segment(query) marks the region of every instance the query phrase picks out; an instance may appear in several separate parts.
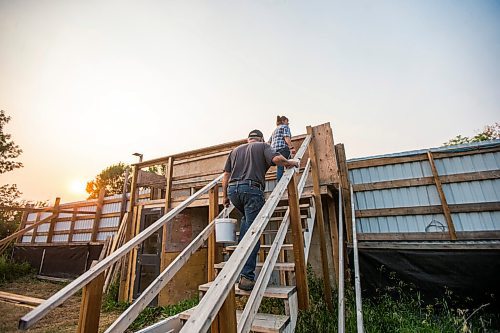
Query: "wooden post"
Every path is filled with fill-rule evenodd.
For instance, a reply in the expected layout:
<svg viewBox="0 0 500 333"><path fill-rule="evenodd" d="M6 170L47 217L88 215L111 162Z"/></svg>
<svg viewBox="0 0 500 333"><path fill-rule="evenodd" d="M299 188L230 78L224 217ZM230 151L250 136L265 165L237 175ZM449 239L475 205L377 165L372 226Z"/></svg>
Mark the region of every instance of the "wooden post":
<svg viewBox="0 0 500 333"><path fill-rule="evenodd" d="M207 266L208 270L207 279L209 282L214 280L215 276L214 265L216 260L217 254L217 245L215 239L215 227L211 233L208 239L208 255ZM213 221L219 214L218 209L219 211L218 203L219 195L218 184L209 190L209 214L208 218L210 223L214 223Z"/></svg>
<svg viewBox="0 0 500 333"><path fill-rule="evenodd" d="M298 296L299 310L307 310L309 307L309 293L307 281L307 274L305 262L304 245L300 213L299 200L297 190L297 185L296 176L294 175L291 179L288 185L288 194L290 213L290 220L292 232L296 280Z"/></svg>
<svg viewBox="0 0 500 333"><path fill-rule="evenodd" d="M23 230L24 229L26 225L27 219L30 213L29 211L23 211L21 219L21 221L20 225L19 230ZM22 235L17 238L16 242L20 243L22 240L23 236Z"/></svg>
<svg viewBox="0 0 500 333"><path fill-rule="evenodd" d="M130 194L128 212L127 226L125 236L124 243L126 243L133 238L135 227L134 229L135 214L133 214L137 195L137 179L139 170L137 166L133 166L133 174L132 178ZM129 254L128 259L126 255L123 260L123 265L121 266L120 283L118 300L122 302L128 301L129 287L129 267L131 263L130 259L133 257Z"/></svg>
<svg viewBox="0 0 500 333"><path fill-rule="evenodd" d="M339 252L338 254L339 244L338 232L337 213L335 207L335 201L329 198L327 202L330 230L330 235L332 243L332 250L335 273L335 277L336 285L337 287L339 284L338 278L339 266Z"/></svg>
<svg viewBox="0 0 500 333"><path fill-rule="evenodd" d="M70 228L68 238L68 243L71 243L73 240L73 238L75 226L77 214L77 209L79 209L75 206L74 208L73 206L73 211L70 224Z"/></svg>
<svg viewBox="0 0 500 333"><path fill-rule="evenodd" d="M311 172L313 184L313 193L316 209L316 218L320 239L320 247L322 266L324 289L324 297L329 310L333 310L333 306L331 298L332 294L330 282L327 253L325 228L324 223L324 212L322 204L320 183L318 167L318 160L316 155L314 134L311 126L307 126L307 134L311 135L312 138L308 148L309 156L311 163Z"/></svg>
<svg viewBox="0 0 500 333"><path fill-rule="evenodd" d="M122 192L122 199L120 209L120 220L121 222L124 215L127 210L127 206L128 180L130 171L128 167L125 172L124 181Z"/></svg>
<svg viewBox="0 0 500 333"><path fill-rule="evenodd" d="M427 153L429 161L433 175L434 181L438 192L445 217L448 226L448 230L449 234L451 240L457 240L457 237L453 221L451 215L450 211L442 186L434 161L433 156L431 151L428 151Z"/></svg>
<svg viewBox="0 0 500 333"><path fill-rule="evenodd" d="M216 319L218 322L218 333L237 333L236 307L235 294L234 286L230 286L232 287L225 301L222 306ZM212 333L215 333L213 329L214 325L212 325Z"/></svg>
<svg viewBox="0 0 500 333"><path fill-rule="evenodd" d="M37 226L33 229L31 243L35 243L36 238L37 234L38 226ZM36 220L32 223L37 224L41 219L41 212L38 212L37 215Z"/></svg>
<svg viewBox="0 0 500 333"><path fill-rule="evenodd" d="M99 193L97 204L96 211L93 224L91 239L91 242L95 242L97 239L97 235L99 230L99 226L101 218L103 205L105 194L105 190L106 189L102 188Z"/></svg>
<svg viewBox="0 0 500 333"><path fill-rule="evenodd" d="M80 333L97 333L99 328L100 311L102 299L102 293L104 282L104 272L99 275L83 288L82 293L82 301L81 303L79 320L77 332Z"/></svg>
<svg viewBox="0 0 500 333"><path fill-rule="evenodd" d="M47 238L46 243L52 243L52 240L54 232L56 221L54 221L58 218L59 214L60 197L55 198L55 202L53 208L53 214L55 214L55 215L50 221L50 223Z"/></svg>
<svg viewBox="0 0 500 333"><path fill-rule="evenodd" d="M134 285L136 277L136 272L138 252L141 246L141 243L131 250L130 255L130 261L128 277L127 283L128 285L128 302L132 302L134 295ZM140 229L142 213L143 206L137 206L134 210L135 214L134 225L135 230L133 236L134 237L140 233Z"/></svg>
<svg viewBox="0 0 500 333"><path fill-rule="evenodd" d="M343 204L344 210L343 208L346 224L346 228L345 229L348 242L352 244L352 225L351 202L352 198L350 196L350 184L348 176L348 171L344 146L343 144L336 144L335 147L337 159L339 165L340 179L340 185L342 189ZM343 223L343 221L339 221L339 223Z"/></svg>
<svg viewBox="0 0 500 333"><path fill-rule="evenodd" d="M166 182L165 189L165 203L164 214L166 214L170 211L172 204L172 186L174 163L174 158L171 156L169 156L166 164L165 165L165 178ZM170 263L167 259L165 254L167 246L167 225L162 226L162 242L160 254L160 270L163 271ZM168 300L168 293L161 291L158 296L158 301L159 305L165 304Z"/></svg>

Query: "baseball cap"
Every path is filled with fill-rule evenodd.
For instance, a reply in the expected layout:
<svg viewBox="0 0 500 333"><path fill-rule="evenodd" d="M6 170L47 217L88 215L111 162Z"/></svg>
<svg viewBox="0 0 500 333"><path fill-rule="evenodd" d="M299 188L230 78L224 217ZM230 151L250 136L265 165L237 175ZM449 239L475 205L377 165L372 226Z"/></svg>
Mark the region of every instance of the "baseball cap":
<svg viewBox="0 0 500 333"><path fill-rule="evenodd" d="M256 130L252 130L248 135L248 138L262 138L264 137L262 132L260 130L254 129Z"/></svg>

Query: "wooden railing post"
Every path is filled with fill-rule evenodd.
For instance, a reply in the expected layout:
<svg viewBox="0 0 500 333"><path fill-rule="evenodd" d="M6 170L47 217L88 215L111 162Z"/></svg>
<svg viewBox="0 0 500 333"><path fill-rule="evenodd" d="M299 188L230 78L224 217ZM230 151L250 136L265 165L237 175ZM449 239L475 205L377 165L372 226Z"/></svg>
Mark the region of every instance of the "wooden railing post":
<svg viewBox="0 0 500 333"><path fill-rule="evenodd" d="M296 176L293 175L288 185L288 195L290 214L290 220L292 232L293 248L295 267L295 273L298 295L298 299L299 309L306 310L309 308L309 293L307 281L307 275L304 250L304 244L300 212L299 201L297 190L297 185Z"/></svg>
<svg viewBox="0 0 500 333"><path fill-rule="evenodd" d="M105 277L105 273L103 272L82 289L82 297L78 327L77 332L80 333L97 333L99 328L100 313L102 298L102 293Z"/></svg>
<svg viewBox="0 0 500 333"><path fill-rule="evenodd" d="M59 217L59 213L60 207L59 209L60 201L60 197L55 198L55 202L53 208L53 212L54 216L50 221L50 223L48 233L46 243L52 243L53 233L54 235L55 224L57 223L56 219Z"/></svg>
<svg viewBox="0 0 500 333"><path fill-rule="evenodd" d="M105 190L106 189L102 188L99 193L97 202L96 209L93 226L92 230L91 241L91 242L95 242L97 239L102 212L105 194Z"/></svg>
<svg viewBox="0 0 500 333"><path fill-rule="evenodd" d="M429 151L427 153L429 161L433 175L434 180L440 199L446 221L447 222L449 235L451 240L457 240L457 237L454 225L444 191L443 190L440 178L436 168L432 153L433 152Z"/></svg>
<svg viewBox="0 0 500 333"><path fill-rule="evenodd" d="M336 144L335 147L338 164L339 168L340 176L340 186L342 190L343 206L343 211L345 216L346 226L345 230L348 242L351 243L352 241L352 227L351 204L351 200L354 199L350 197L350 184L348 176L348 171L345 152L344 145L342 144ZM339 223L343 223L343 221L339 221Z"/></svg>
<svg viewBox="0 0 500 333"><path fill-rule="evenodd" d="M215 227L209 236L208 243L208 254L207 267L208 271L207 278L209 282L215 280L215 275L214 266L217 256L217 245L215 239ZM219 213L219 208L218 203L219 195L218 184L209 190L209 214L208 218L210 223L214 223L214 219L216 218Z"/></svg>
<svg viewBox="0 0 500 333"><path fill-rule="evenodd" d="M330 230L330 235L332 243L332 250L334 266L335 274L335 280L337 288L339 284L339 279L338 275L339 269L339 255L338 251L339 247L339 240L338 229L337 214L335 206L335 201L332 199L328 199L327 203L328 209L329 222Z"/></svg>
<svg viewBox="0 0 500 333"><path fill-rule="evenodd" d="M237 329L236 310L235 291L232 285L228 295L219 312L217 320L218 320L218 333L236 333ZM212 333L216 333L213 330L214 325L212 325Z"/></svg>
<svg viewBox="0 0 500 333"><path fill-rule="evenodd" d="M322 204L320 182L319 176L318 163L315 148L315 139L312 127L307 125L307 134L311 135L311 141L308 148L309 156L311 163L311 173L312 177L314 194L313 195L316 207L316 221L317 221L320 239L320 249L321 255L324 290L324 297L329 310L333 310L333 306L331 298L332 294L330 282L326 242L326 237L324 219L324 212Z"/></svg>
<svg viewBox="0 0 500 333"><path fill-rule="evenodd" d="M174 157L169 156L165 165L165 201L164 214L166 214L171 210L172 204L172 185L173 177L174 161ZM169 263L165 254L167 245L167 238L168 234L167 225L162 226L162 237L160 255L160 271L163 271L169 264ZM168 294L165 292L160 292L158 296L158 304L161 305L168 303Z"/></svg>

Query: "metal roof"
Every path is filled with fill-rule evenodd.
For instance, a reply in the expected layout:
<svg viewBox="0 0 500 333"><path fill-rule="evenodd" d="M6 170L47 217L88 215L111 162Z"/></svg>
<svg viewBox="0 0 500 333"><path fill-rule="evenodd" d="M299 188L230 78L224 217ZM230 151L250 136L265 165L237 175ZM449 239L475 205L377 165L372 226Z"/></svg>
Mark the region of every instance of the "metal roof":
<svg viewBox="0 0 500 333"><path fill-rule="evenodd" d="M458 152L474 150L479 150L478 154L448 157L435 159L436 168L440 176L486 171L500 171L500 152L479 152L486 149L500 146L500 140L494 140L485 142L447 147L443 147L347 160L349 162L390 157L402 157L416 155L430 152ZM432 185L417 186L354 192L355 209L357 210L440 205L441 203L436 186ZM361 233L386 233L419 232L444 231L448 228L443 214L427 214L425 215L388 216L361 218L357 218L357 230ZM352 184L364 184L385 181L399 180L426 177L432 177L429 160L420 161L378 166L358 168L349 170L349 177ZM448 205L458 204L500 202L500 179L482 180L442 184ZM476 212L452 213L452 217L456 231L481 231L500 230L500 210L491 212Z"/></svg>

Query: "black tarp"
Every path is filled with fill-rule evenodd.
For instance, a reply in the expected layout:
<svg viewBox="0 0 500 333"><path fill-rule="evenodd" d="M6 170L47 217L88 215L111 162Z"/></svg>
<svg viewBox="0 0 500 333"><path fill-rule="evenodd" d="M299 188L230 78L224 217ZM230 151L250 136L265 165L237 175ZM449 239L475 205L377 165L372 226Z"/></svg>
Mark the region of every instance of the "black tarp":
<svg viewBox="0 0 500 333"><path fill-rule="evenodd" d="M79 245L43 246L25 246L17 245L14 247L13 256L14 260L21 262L28 262L33 267L42 275L54 277L67 278L73 278L79 276L89 268L92 260L97 260L103 245L97 244L83 244ZM43 263L41 269L40 268L42 261L43 256ZM42 254L45 249L45 255Z"/></svg>
<svg viewBox="0 0 500 333"><path fill-rule="evenodd" d="M408 284L413 284L427 300L443 296L447 291L452 291L456 297L465 299L470 296L476 303L489 302L493 308L500 309L500 250L456 250L442 249L436 250L380 249L370 249L364 248L359 250L359 254L362 288L367 295L372 295L388 286L394 285L396 278Z"/></svg>

